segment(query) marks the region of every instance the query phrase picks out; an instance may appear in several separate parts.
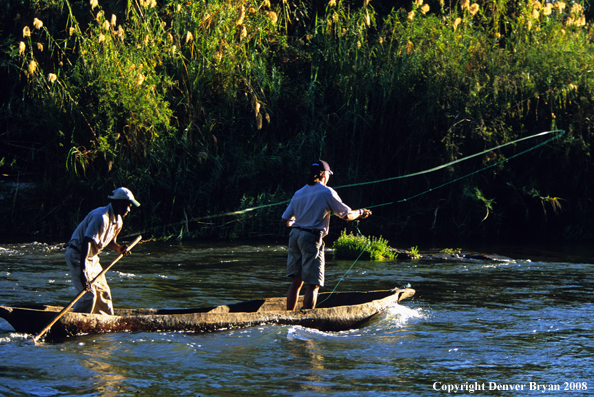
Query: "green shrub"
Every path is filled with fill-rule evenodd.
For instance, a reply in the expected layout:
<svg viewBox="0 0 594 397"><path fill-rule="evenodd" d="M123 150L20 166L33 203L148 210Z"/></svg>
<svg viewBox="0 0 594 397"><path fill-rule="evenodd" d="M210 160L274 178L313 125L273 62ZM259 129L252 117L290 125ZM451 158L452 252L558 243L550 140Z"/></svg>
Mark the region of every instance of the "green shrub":
<svg viewBox="0 0 594 397"><path fill-rule="evenodd" d="M412 246L410 250L410 255L411 259L418 259L420 258L420 254L418 248L418 246Z"/></svg>
<svg viewBox="0 0 594 397"><path fill-rule="evenodd" d="M22 234L69 235L80 219L72 210L84 212L104 203L106 193L121 185L130 187L143 203L142 210L126 222L133 233L175 236L202 237L254 237L285 232L274 222L283 210L273 206L291 198L313 158L328 159L342 184L367 183L367 188L339 192L344 201L383 208L382 234L396 237L405 232L434 237L457 235L475 238L519 237L586 238L593 234L592 159L594 92L591 10L587 1L545 1L447 2L411 0L336 1L128 0L17 0L0 2L0 189L18 182L33 183L39 191L34 195L15 190L0 209L0 223ZM403 178L539 132L560 127L567 132L561 140L511 162L500 162L525 153L528 143L495 150L477 159L424 174L423 179ZM558 196L569 202L560 216ZM406 198L406 207L391 204Z"/></svg>
<svg viewBox="0 0 594 397"><path fill-rule="evenodd" d="M391 260L395 259L397 255L390 248L387 241L381 237L368 237L360 235L347 234L345 230L343 230L340 237L333 244L335 259L357 259L360 257L367 260Z"/></svg>

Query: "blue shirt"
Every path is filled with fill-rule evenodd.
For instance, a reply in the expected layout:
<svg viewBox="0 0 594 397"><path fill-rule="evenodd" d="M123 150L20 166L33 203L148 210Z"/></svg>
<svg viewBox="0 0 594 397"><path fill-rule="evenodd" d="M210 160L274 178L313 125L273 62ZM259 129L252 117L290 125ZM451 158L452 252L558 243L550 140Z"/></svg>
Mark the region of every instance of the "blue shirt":
<svg viewBox="0 0 594 397"><path fill-rule="evenodd" d="M344 218L352 209L344 204L334 189L327 186L320 182L317 182L313 185L306 185L295 193L289 205L281 217L286 220L290 220L295 217L294 226L310 229L318 229L324 231L324 235L328 235L330 217L332 213L342 218Z"/></svg>
<svg viewBox="0 0 594 397"><path fill-rule="evenodd" d="M85 237L89 237L92 241L89 253L91 257L99 254L119 233L123 225L123 221L120 215L115 216L111 204L105 207L100 207L90 212L78 226L72 234L70 242L79 248Z"/></svg>

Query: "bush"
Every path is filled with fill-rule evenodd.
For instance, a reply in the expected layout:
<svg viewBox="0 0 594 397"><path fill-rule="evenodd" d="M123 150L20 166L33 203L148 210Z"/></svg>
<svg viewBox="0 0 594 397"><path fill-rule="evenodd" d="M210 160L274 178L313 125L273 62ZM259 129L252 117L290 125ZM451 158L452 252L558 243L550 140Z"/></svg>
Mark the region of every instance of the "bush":
<svg viewBox="0 0 594 397"><path fill-rule="evenodd" d="M23 0L2 2L0 21L0 188L8 190L0 207L0 222L12 233L69 236L81 214L104 203L106 194L118 186L129 186L144 205L126 224L132 234L179 235L190 237L221 237L276 236L281 233L275 222L282 210L273 206L291 198L311 161L324 157L333 166L335 187L367 185L339 192L345 202L377 208L374 235L441 237L532 239L589 238L594 237L592 166L594 75L591 71L592 49L591 7L581 6L587 1L541 1L447 2L411 0L335 1L213 1ZM525 155L528 143L499 148L501 144L551 129L567 131L554 145L539 139L540 151ZM37 188L37 195L26 195L10 186L26 183ZM496 148L475 160L436 168L486 150ZM555 212L562 197L563 215Z"/></svg>
<svg viewBox="0 0 594 397"><path fill-rule="evenodd" d="M373 237L368 237L360 235L347 234L345 230L343 230L339 238L333 243L334 253L334 259L357 259L360 257L367 260L393 260L397 256L388 245L388 242L380 236L379 238Z"/></svg>

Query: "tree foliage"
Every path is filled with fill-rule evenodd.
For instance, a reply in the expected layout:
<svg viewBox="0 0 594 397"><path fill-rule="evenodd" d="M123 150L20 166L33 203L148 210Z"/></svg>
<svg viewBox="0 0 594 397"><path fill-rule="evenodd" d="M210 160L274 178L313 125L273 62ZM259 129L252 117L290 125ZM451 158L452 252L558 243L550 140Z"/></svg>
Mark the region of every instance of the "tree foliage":
<svg viewBox="0 0 594 397"><path fill-rule="evenodd" d="M587 3L554 1L370 1L224 0L208 1L23 0L8 3L0 13L2 25L0 52L0 163L4 176L0 187L4 203L0 216L12 231L66 236L85 212L105 202L105 194L116 186L129 186L144 204L131 220L131 230L162 236L266 236L283 234L278 221L283 205L302 184L310 162L322 157L335 169L334 186L377 181L432 168L541 131L565 129L563 138L508 162L499 163L525 150L533 141L493 151L483 157L421 176L339 189L340 196L353 207L376 207L368 233L418 238L449 236L586 238L594 232L585 220L594 210L589 198L592 176L590 152L593 103L592 40Z"/></svg>

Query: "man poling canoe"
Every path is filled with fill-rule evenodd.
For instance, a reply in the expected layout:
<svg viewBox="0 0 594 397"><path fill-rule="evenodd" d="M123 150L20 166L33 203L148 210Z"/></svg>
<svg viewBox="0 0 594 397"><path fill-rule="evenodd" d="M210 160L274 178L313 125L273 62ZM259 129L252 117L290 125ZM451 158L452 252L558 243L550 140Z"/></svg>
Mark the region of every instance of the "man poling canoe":
<svg viewBox="0 0 594 397"><path fill-rule="evenodd" d="M53 320L48 323L30 342L34 344L47 332L51 329L51 327L73 307L81 297L82 297L93 288L94 284L99 280L105 278L105 273L117 262L125 255L122 253L107 267L98 274L94 279L89 282L87 288L79 292L77 296L65 307L60 311L58 315L53 318ZM127 247L126 254L128 254L133 247L139 242L140 242L143 236L139 236Z"/></svg>
<svg viewBox="0 0 594 397"><path fill-rule="evenodd" d="M99 255L105 247L112 248L121 255L126 255L130 252L128 246L118 244L116 239L123 226L123 218L130 212L132 205L139 207L140 203L135 199L131 191L124 187L117 188L107 197L111 200L107 206L98 208L90 212L78 226L73 233L66 250L65 257L77 294L88 289L90 291L82 297L72 309L76 312L113 315L113 306L111 292L104 276L100 277L92 286L88 285L102 270L99 259Z"/></svg>

